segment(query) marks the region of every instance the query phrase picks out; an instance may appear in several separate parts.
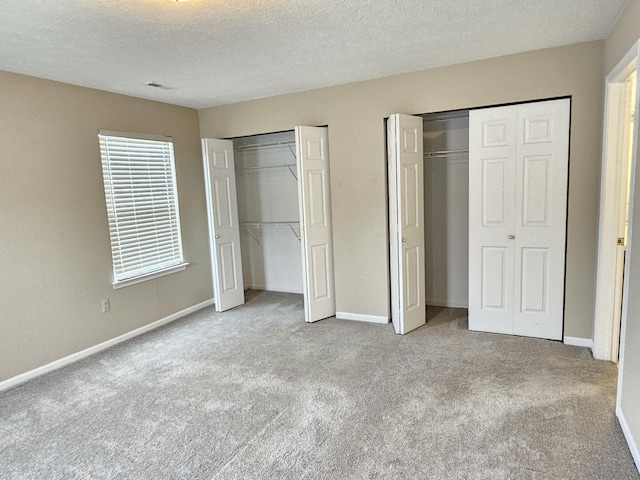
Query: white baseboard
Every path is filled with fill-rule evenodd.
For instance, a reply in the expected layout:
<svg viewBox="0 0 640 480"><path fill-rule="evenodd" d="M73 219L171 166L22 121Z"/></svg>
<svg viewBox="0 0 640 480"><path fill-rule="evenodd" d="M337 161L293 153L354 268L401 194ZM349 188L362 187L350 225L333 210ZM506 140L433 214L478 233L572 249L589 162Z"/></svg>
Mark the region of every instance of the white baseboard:
<svg viewBox="0 0 640 480"><path fill-rule="evenodd" d="M359 321L373 323L384 324L388 324L389 320L387 317L383 316L369 315L352 313L342 312L336 312L336 319L346 320Z"/></svg>
<svg viewBox="0 0 640 480"><path fill-rule="evenodd" d="M616 410L616 414L623 432L626 439L633 458L637 469L640 473L640 451L637 443L630 430L630 429L623 412L619 406Z"/></svg>
<svg viewBox="0 0 640 480"><path fill-rule="evenodd" d="M431 300L427 299L426 301L426 305L431 306L443 307L448 308L461 308L468 309L468 304L464 303L450 302L445 301Z"/></svg>
<svg viewBox="0 0 640 480"><path fill-rule="evenodd" d="M61 368L90 356L125 341L160 327L196 311L214 304L214 298L175 313L159 320L89 348L83 350L29 371L10 378L4 381L0 382L0 392L7 390L40 376Z"/></svg>
<svg viewBox="0 0 640 480"><path fill-rule="evenodd" d="M584 347L589 348L593 350L593 340L589 338L571 337L565 336L563 340L564 344L572 346Z"/></svg>

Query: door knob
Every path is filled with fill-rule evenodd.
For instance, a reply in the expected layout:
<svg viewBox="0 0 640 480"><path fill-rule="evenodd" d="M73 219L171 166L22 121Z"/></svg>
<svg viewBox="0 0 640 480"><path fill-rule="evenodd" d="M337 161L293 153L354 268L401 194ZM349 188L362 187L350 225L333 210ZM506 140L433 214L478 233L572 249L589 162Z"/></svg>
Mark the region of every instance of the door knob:
<svg viewBox="0 0 640 480"><path fill-rule="evenodd" d="M508 238L512 240L515 239L515 235L509 235Z"/></svg>
<svg viewBox="0 0 640 480"><path fill-rule="evenodd" d="M402 238L402 242L406 242L408 240L406 238Z"/></svg>
<svg viewBox="0 0 640 480"><path fill-rule="evenodd" d="M215 235L215 239L219 239L220 238L219 235Z"/></svg>

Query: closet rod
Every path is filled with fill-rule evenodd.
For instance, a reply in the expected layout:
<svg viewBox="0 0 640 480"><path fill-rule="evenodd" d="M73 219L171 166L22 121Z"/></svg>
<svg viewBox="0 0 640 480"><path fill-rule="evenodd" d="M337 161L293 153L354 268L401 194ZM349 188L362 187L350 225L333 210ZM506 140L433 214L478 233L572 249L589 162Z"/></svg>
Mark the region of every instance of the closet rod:
<svg viewBox="0 0 640 480"><path fill-rule="evenodd" d="M455 119L468 118L469 116L468 112L460 112L462 113L440 114L442 115L429 116L423 117L423 123L442 121L445 121Z"/></svg>
<svg viewBox="0 0 640 480"><path fill-rule="evenodd" d="M270 142L265 143L242 145L234 147L234 149L239 151L248 150L252 150L266 148L282 147L285 146L295 145L295 139L290 141Z"/></svg>
<svg viewBox="0 0 640 480"><path fill-rule="evenodd" d="M462 156L470 154L468 149L462 149L460 150L449 150L430 152L425 152L423 156L426 158L444 158L454 156Z"/></svg>

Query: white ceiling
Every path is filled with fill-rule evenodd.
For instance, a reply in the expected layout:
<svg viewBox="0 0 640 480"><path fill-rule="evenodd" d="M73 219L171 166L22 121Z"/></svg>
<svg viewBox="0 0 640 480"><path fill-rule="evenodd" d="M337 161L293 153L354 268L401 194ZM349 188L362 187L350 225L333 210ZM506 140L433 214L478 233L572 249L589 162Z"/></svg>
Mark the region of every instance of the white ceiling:
<svg viewBox="0 0 640 480"><path fill-rule="evenodd" d="M340 84L525 51L605 38L629 0L192 0L180 3L169 0L0 0L0 69L124 94L199 108ZM167 86L167 90L145 86L150 80Z"/></svg>

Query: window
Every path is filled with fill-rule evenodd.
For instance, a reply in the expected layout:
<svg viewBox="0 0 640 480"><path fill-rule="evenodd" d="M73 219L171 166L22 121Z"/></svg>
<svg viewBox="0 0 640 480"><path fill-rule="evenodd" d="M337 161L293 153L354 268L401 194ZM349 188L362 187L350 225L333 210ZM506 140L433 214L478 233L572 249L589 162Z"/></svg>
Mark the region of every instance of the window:
<svg viewBox="0 0 640 480"><path fill-rule="evenodd" d="M183 257L174 162L173 143L170 137L124 133L100 130L99 135L101 158L113 263L113 286L118 288L186 268Z"/></svg>

